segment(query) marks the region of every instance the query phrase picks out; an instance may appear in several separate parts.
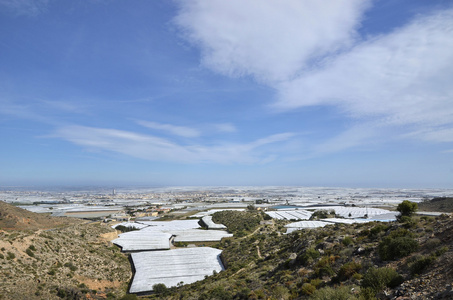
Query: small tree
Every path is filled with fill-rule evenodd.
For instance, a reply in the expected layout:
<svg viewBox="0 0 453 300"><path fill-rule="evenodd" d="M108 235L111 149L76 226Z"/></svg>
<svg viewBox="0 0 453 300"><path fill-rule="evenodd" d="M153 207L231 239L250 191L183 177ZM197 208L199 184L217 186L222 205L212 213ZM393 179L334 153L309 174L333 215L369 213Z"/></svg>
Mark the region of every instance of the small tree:
<svg viewBox="0 0 453 300"><path fill-rule="evenodd" d="M406 200L405 200L397 206L397 210L400 212L401 216L412 216L418 208L418 207L417 203Z"/></svg>
<svg viewBox="0 0 453 300"><path fill-rule="evenodd" d="M156 294L163 295L167 294L168 290L164 283L157 283L159 284L155 284L152 286L153 290Z"/></svg>

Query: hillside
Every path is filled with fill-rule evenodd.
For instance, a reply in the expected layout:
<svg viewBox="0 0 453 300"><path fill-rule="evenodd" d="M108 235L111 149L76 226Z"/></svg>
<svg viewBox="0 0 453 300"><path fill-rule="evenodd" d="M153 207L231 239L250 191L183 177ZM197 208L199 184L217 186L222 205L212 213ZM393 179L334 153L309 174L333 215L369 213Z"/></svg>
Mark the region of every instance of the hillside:
<svg viewBox="0 0 453 300"><path fill-rule="evenodd" d="M426 211L444 212L451 213L453 212L453 198L449 197L438 197L440 198L429 199L431 200L426 200L418 204L418 206L419 210Z"/></svg>
<svg viewBox="0 0 453 300"><path fill-rule="evenodd" d="M287 221L279 220L270 220L260 211L237 212L233 210L215 213L212 218L227 225L228 231L236 233L234 237L225 239L213 246L223 250L222 259L227 269L196 283L175 288L158 287L155 294L139 296L144 299L350 299L453 299L453 218L447 214L438 217L418 216L403 218L401 222L383 223L376 222L350 225L338 224L315 229L307 229L285 234ZM111 245L110 240L116 237L116 231L101 223L87 223L80 220L56 218L31 213L7 204L2 204L2 220L7 222L9 231L0 230L0 271L3 276L0 281L0 299L120 299L125 296L132 274L127 255L120 252L118 247ZM52 223L58 227L46 230Z"/></svg>
<svg viewBox="0 0 453 300"><path fill-rule="evenodd" d="M223 257L228 269L202 281L175 289L161 289L158 294L146 297L160 299L377 299L453 299L452 283L453 277L453 219L448 216L435 217L413 217L403 223L394 222L389 224L377 222L351 225L333 225L322 228L301 230L287 235L283 233L284 222L278 221L271 225L263 225L241 238L225 239L217 246L224 250ZM247 222L236 215L236 223Z"/></svg>
<svg viewBox="0 0 453 300"><path fill-rule="evenodd" d="M48 215L41 214L37 214L1 201L0 202L0 230L30 230L47 229L54 228L71 224L76 224L81 222L80 220L68 218L60 217L52 217Z"/></svg>
<svg viewBox="0 0 453 300"><path fill-rule="evenodd" d="M117 247L110 244L109 240L116 237L116 231L105 225L98 223L87 223L81 220L65 218L55 218L29 212L5 203L1 203L1 229L5 228L9 231L0 230L0 273L2 274L0 282L0 299L116 299L124 295L132 274L127 256L121 253ZM54 226L59 226L51 229L46 229Z"/></svg>

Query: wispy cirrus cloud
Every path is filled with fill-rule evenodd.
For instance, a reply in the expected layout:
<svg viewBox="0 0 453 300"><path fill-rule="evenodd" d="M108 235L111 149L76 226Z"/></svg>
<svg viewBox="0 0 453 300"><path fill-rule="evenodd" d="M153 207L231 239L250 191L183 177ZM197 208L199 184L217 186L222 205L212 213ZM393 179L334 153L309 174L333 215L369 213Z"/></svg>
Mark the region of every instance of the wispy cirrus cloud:
<svg viewBox="0 0 453 300"><path fill-rule="evenodd" d="M290 140L294 135L293 133L284 133L272 135L247 143L225 143L212 146L208 146L200 144L183 145L170 140L150 135L141 134L122 130L73 125L58 128L50 137L63 139L77 145L85 147L91 150L119 153L138 158L154 161L165 161L185 163L220 163L224 164L235 163L258 163L269 162L276 158L279 154L275 150L267 147L273 144L283 143Z"/></svg>
<svg viewBox="0 0 453 300"><path fill-rule="evenodd" d="M190 138L195 137L197 137L201 135L200 131L196 129L184 126L178 126L170 124L166 124L148 121L137 121L137 123L145 127L152 129L164 131L173 135Z"/></svg>
<svg viewBox="0 0 453 300"><path fill-rule="evenodd" d="M0 7L3 7L14 13L18 15L26 15L35 16L45 11L46 11L48 4L51 0L0 0Z"/></svg>
<svg viewBox="0 0 453 300"><path fill-rule="evenodd" d="M136 123L144 127L154 130L163 132L172 135L188 138L194 138L199 137L205 135L210 135L220 133L232 133L237 131L237 128L231 123L225 123L203 124L199 125L198 128L183 126L176 125L164 123L155 122L151 121L137 120Z"/></svg>

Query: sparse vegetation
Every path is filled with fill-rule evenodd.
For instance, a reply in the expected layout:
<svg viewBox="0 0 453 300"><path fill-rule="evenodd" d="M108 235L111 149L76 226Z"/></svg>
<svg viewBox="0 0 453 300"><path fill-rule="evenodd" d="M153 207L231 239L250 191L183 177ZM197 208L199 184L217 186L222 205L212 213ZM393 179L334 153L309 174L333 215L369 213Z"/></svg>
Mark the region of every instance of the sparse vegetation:
<svg viewBox="0 0 453 300"><path fill-rule="evenodd" d="M237 235L244 236L247 232L251 232L256 229L262 219L262 217L260 213L256 211L221 211L213 214L212 219L215 223L222 224L226 226L229 232Z"/></svg>
<svg viewBox="0 0 453 300"><path fill-rule="evenodd" d="M407 229L402 222L326 226L322 228L296 231L290 234L281 234L287 221L275 220L270 224L259 224L264 215L259 210L217 215L224 220L230 219L228 230L236 233L235 237L222 240L215 246L223 250L222 259L227 269L195 283L176 287L155 286L153 294L139 297L125 294L130 277L130 267L126 256L118 248L99 239L100 234L111 232L109 227L96 224L84 224L38 233L7 233L13 238L1 239L2 254L6 259L10 252L16 256L1 261L0 295L6 295L5 289L25 291L30 299L38 298L49 299L138 299L316 299L374 299L383 289L392 296L396 295L395 288L408 295L422 293L428 299L452 282L450 272L452 266L453 220L446 216L425 218L409 217L416 222L416 229ZM23 295L12 294L6 299L23 298ZM444 276L433 279L433 271ZM419 288L421 280L428 283ZM29 273L29 277L17 275ZM36 257L31 260L29 252Z"/></svg>
<svg viewBox="0 0 453 300"><path fill-rule="evenodd" d="M370 288L376 293L382 290L386 287L393 288L399 285L403 282L403 277L399 274L392 268L386 267L380 268L376 268L372 267L364 275L362 283L362 287L366 288Z"/></svg>
<svg viewBox="0 0 453 300"><path fill-rule="evenodd" d="M411 237L412 235L410 232L404 229L399 229L392 232L380 242L378 249L378 253L382 260L393 260L398 259L404 257L417 250L419 246L418 242Z"/></svg>
<svg viewBox="0 0 453 300"><path fill-rule="evenodd" d="M124 233L125 232L127 232L139 230L140 229L132 226L130 226L119 225L115 227L115 229L120 231Z"/></svg>

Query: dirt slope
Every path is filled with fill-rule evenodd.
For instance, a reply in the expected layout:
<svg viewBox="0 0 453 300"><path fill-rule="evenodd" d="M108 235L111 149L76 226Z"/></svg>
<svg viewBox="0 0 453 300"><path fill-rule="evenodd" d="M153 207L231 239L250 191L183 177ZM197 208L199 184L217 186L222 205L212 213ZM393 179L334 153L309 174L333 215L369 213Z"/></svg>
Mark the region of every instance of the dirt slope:
<svg viewBox="0 0 453 300"><path fill-rule="evenodd" d="M4 202L0 200L0 229L9 231L14 230L28 230L49 229L67 225L81 223L82 221L75 219L66 218L60 217L52 217L48 215L39 214L31 212Z"/></svg>

